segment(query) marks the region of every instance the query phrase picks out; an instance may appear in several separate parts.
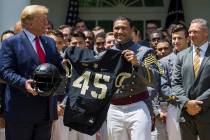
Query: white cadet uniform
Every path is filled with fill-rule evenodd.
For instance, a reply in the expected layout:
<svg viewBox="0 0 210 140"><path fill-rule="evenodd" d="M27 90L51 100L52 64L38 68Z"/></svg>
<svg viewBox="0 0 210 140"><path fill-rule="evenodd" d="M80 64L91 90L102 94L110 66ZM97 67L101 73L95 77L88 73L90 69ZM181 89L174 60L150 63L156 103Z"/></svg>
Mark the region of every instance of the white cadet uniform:
<svg viewBox="0 0 210 140"><path fill-rule="evenodd" d="M0 140L5 140L5 128L0 128Z"/></svg>
<svg viewBox="0 0 210 140"><path fill-rule="evenodd" d="M109 140L151 140L151 119L149 111L146 104L145 105L144 101L140 101L132 104L126 105L111 105L108 112L107 122L108 132L108 136Z"/></svg>
<svg viewBox="0 0 210 140"><path fill-rule="evenodd" d="M170 104L169 104L167 112L166 125L166 127L168 135L168 139L171 140L181 140L181 137L179 123L177 121L177 113L178 109L174 106Z"/></svg>
<svg viewBox="0 0 210 140"><path fill-rule="evenodd" d="M131 50L136 53L137 58L140 64L139 68L135 69L131 77L126 79L122 86L116 92L113 97L112 103L110 106L107 117L107 121L108 135L109 140L151 140L151 117L149 109L145 101L149 99L149 94L147 90L148 82L152 85L154 81L153 74L153 70L152 65L156 66L157 61L153 54L153 49L135 44L130 40L124 44L118 44L113 48L119 49L123 49L123 50L127 49Z"/></svg>
<svg viewBox="0 0 210 140"><path fill-rule="evenodd" d="M169 103L167 111L166 126L167 131L168 135L168 140L181 140L181 137L179 124L177 120L177 111L178 111L177 107ZM162 92L164 95L169 96L171 95L171 81L173 68L176 58L177 55L176 52L172 52L172 53L165 57L161 59L160 58L160 62L163 69L164 67L165 74L163 78L162 76L161 84L165 82L166 81L168 81L170 83L166 86L162 86L165 88L161 88Z"/></svg>

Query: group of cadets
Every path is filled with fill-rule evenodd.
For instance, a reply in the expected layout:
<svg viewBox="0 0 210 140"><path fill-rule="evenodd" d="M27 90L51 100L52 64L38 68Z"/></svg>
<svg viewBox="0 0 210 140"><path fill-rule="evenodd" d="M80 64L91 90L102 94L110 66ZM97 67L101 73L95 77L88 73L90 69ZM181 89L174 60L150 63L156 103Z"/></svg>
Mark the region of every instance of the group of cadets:
<svg viewBox="0 0 210 140"><path fill-rule="evenodd" d="M56 44L57 50L62 57L64 56L66 48L73 46L84 48L88 48L94 51L96 55L99 54L109 48L120 49L127 60L133 64L135 69L146 69L145 75L141 73L147 84L139 79L135 80L135 75L124 85L119 90L114 97L109 109L107 119L99 131L95 135L91 136L79 132L67 127L63 123L63 119L65 103L66 83L64 75L62 83L56 92L58 103L57 101L58 120L53 121L51 140L133 140L181 140L180 128L177 119L177 104L174 100L175 96L172 96L172 75L177 55L182 51L189 47L192 43L189 37L188 28L182 23L177 23L173 24L167 29L159 28L157 24L153 21L148 22L146 25L146 38L143 40L138 29L134 27L131 20L125 17L118 17L113 23L113 32L106 32L103 27L97 26L93 29L88 29L84 21L80 19L75 22L74 26L65 25L61 25L55 30L52 23L49 20L47 25L45 35L53 39ZM13 31L9 30L2 33L1 38L1 42L17 34L23 30L19 20L16 24ZM3 131L5 126L3 114L5 84L1 84L1 105L0 126ZM124 94L123 100L117 98L118 94ZM0 140L4 140L4 133L0 132ZM125 100L124 98L129 98L129 100ZM132 93L132 97L128 97Z"/></svg>

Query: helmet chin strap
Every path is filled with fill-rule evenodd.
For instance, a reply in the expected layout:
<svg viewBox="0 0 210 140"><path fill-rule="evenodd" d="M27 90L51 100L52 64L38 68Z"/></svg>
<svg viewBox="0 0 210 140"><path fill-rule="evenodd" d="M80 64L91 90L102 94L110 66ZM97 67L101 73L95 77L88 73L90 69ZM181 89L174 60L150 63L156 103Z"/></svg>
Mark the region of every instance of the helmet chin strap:
<svg viewBox="0 0 210 140"><path fill-rule="evenodd" d="M43 91L38 88L37 91L38 89L38 93L44 93L44 91Z"/></svg>
<svg viewBox="0 0 210 140"><path fill-rule="evenodd" d="M52 91L48 92L50 91L47 92L43 91L38 88L37 87L37 92L38 92L40 96L49 96L50 95ZM47 94L46 95L46 93L47 93Z"/></svg>

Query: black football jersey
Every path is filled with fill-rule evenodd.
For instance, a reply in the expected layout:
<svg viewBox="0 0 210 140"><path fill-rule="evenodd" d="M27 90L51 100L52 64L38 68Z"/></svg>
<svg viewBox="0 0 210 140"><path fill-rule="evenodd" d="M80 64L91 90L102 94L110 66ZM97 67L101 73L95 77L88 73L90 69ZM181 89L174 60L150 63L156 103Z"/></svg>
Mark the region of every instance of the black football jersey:
<svg viewBox="0 0 210 140"><path fill-rule="evenodd" d="M68 98L66 104L64 116L64 125L81 132L91 135L95 134L102 124L106 118L108 109L111 102L111 99L117 88L122 85L123 80L131 76L132 69L132 65L129 63L121 56L121 52L117 50L110 49L102 54L95 56L94 51L84 48L75 47L67 48L64 58L69 62L65 64L66 68L68 80L67 89L67 94Z"/></svg>

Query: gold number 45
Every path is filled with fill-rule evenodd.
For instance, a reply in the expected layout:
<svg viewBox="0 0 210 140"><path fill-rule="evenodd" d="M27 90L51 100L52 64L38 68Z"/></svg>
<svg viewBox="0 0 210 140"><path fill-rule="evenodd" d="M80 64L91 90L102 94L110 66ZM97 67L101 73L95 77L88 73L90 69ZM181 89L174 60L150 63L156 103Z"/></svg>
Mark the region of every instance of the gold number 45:
<svg viewBox="0 0 210 140"><path fill-rule="evenodd" d="M106 95L107 91L107 85L100 83L100 79L102 79L106 82L109 82L110 80L110 76L106 75L101 75L103 74L96 73L95 76L93 85L97 88L101 89L101 93L96 93L96 91L91 91L91 95L93 98L100 99L104 99ZM89 82L91 73L90 71L87 71L84 73L74 81L72 86L75 87L80 88L81 90L81 94L85 95L87 90L88 90L89 86Z"/></svg>

